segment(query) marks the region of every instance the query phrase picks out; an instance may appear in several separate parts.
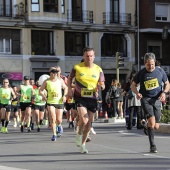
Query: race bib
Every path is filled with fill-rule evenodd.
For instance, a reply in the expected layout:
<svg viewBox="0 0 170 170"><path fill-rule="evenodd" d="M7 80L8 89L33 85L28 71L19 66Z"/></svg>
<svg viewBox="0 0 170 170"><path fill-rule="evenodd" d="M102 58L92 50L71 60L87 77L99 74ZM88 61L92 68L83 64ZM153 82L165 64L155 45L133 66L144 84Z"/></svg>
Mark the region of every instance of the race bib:
<svg viewBox="0 0 170 170"><path fill-rule="evenodd" d="M144 82L145 87L147 91L155 89L159 87L158 79L156 78L154 79L152 79Z"/></svg>
<svg viewBox="0 0 170 170"><path fill-rule="evenodd" d="M23 100L29 100L29 96L25 95L23 95Z"/></svg>
<svg viewBox="0 0 170 170"><path fill-rule="evenodd" d="M59 95L55 92L51 92L52 99L53 98L57 98L58 96Z"/></svg>
<svg viewBox="0 0 170 170"><path fill-rule="evenodd" d="M2 94L2 98L7 99L8 99L8 94Z"/></svg>
<svg viewBox="0 0 170 170"><path fill-rule="evenodd" d="M81 91L81 97L93 97L93 90L89 90L86 88L82 88Z"/></svg>
<svg viewBox="0 0 170 170"><path fill-rule="evenodd" d="M18 104L18 101L12 101L12 105L15 106Z"/></svg>
<svg viewBox="0 0 170 170"><path fill-rule="evenodd" d="M67 103L74 103L74 99L69 99L68 98Z"/></svg>

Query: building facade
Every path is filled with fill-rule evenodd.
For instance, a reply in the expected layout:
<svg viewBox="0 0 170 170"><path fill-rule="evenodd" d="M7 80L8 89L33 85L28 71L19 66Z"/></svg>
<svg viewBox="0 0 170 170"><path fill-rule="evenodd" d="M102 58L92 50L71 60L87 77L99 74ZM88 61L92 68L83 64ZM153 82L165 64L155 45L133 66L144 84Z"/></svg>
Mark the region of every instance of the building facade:
<svg viewBox="0 0 170 170"><path fill-rule="evenodd" d="M140 48L138 50L136 45L136 51L140 52L139 53L139 56L141 67L143 66L143 57L146 52L151 52L155 53L157 60L160 61L162 68L164 69L170 79L170 54L169 56L170 49L169 51L170 45L170 35L168 35L170 32L170 1L168 0L139 0L139 44Z"/></svg>
<svg viewBox="0 0 170 170"><path fill-rule="evenodd" d="M101 66L105 74L106 80L106 86L109 87L112 78L116 78L116 60L115 56L116 52L121 52L124 59L124 67L120 68L120 82L124 83L131 72L135 61L135 46L136 42L135 38L137 29L136 12L137 3L136 0L2 0L0 4L0 67L1 79L5 77L10 78L11 82L15 84L20 83L24 75L28 75L36 80L43 74L47 74L50 67L52 66L59 65L62 70L62 74L68 74L73 66L75 64L81 61L83 53L83 48L86 46L92 46L95 50L95 63Z"/></svg>

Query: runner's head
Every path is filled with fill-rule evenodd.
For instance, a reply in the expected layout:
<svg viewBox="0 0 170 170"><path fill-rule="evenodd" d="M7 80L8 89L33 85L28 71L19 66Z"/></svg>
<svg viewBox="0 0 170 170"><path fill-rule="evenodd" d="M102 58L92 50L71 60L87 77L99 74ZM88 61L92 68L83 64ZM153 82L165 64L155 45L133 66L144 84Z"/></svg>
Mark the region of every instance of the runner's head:
<svg viewBox="0 0 170 170"><path fill-rule="evenodd" d="M93 48L91 47L85 47L83 51L84 63L88 66L90 66L94 61L95 56L95 52Z"/></svg>
<svg viewBox="0 0 170 170"><path fill-rule="evenodd" d="M150 72L154 71L155 69L155 63L156 61L155 54L151 53L146 53L144 57L144 63L147 71Z"/></svg>

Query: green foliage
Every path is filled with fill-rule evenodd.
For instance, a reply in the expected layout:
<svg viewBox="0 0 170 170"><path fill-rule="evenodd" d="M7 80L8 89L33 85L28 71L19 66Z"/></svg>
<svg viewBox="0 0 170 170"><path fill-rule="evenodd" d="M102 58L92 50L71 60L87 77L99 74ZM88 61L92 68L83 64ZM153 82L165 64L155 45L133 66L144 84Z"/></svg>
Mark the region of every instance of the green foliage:
<svg viewBox="0 0 170 170"><path fill-rule="evenodd" d="M164 108L162 112L161 121L159 122L164 123L169 123L170 121L170 109L169 109L170 106L168 106L168 108Z"/></svg>

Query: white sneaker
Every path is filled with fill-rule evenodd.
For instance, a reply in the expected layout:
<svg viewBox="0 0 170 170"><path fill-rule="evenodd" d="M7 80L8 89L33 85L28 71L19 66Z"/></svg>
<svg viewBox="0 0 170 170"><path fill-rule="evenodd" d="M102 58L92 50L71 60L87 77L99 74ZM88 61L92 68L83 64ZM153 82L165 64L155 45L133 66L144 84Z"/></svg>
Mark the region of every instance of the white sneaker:
<svg viewBox="0 0 170 170"><path fill-rule="evenodd" d="M17 127L17 123L15 121L13 127Z"/></svg>
<svg viewBox="0 0 170 170"><path fill-rule="evenodd" d="M76 144L79 148L82 144L82 135L77 134L76 137L75 145Z"/></svg>
<svg viewBox="0 0 170 170"><path fill-rule="evenodd" d="M88 153L88 151L85 146L86 145L82 145L80 149L80 152L83 153Z"/></svg>
<svg viewBox="0 0 170 170"><path fill-rule="evenodd" d="M93 127L91 127L91 130L90 130L93 135L95 135L97 133L95 132Z"/></svg>

